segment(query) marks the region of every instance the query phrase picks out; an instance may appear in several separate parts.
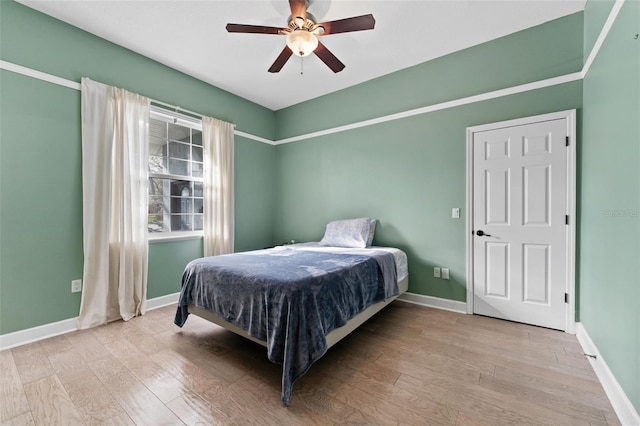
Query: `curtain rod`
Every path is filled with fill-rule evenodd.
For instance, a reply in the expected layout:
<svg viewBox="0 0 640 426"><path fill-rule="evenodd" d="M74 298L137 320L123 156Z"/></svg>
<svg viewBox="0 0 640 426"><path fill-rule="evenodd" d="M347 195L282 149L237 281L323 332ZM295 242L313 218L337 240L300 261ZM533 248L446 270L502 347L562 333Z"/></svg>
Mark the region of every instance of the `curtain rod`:
<svg viewBox="0 0 640 426"><path fill-rule="evenodd" d="M203 114L192 111L182 108L179 106L173 105L160 101L149 98L151 103L152 104L156 104L154 105L165 107L174 111L174 112L181 113L193 116L199 118L201 118L205 116Z"/></svg>
<svg viewBox="0 0 640 426"><path fill-rule="evenodd" d="M155 104L157 106L161 106L172 110L177 113L181 113L181 114L190 116L194 118L202 119L205 115L197 112L186 109L176 105L174 105L147 97L150 101L151 104ZM233 126L234 130L236 126L235 123L229 123ZM145 96L144 94L140 96ZM129 89L123 89L128 90Z"/></svg>
<svg viewBox="0 0 640 426"><path fill-rule="evenodd" d="M183 108L179 106L173 105L160 101L149 98L151 103L157 106L161 106L173 110L174 112L190 116L194 118L202 119L206 115L189 110ZM234 128L236 127L235 123L231 123Z"/></svg>

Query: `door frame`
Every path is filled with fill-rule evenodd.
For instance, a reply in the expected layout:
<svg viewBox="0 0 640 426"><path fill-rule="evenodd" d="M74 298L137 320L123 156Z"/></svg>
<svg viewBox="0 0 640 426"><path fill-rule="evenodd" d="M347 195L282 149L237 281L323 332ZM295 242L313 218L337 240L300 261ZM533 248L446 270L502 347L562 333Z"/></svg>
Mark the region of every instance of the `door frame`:
<svg viewBox="0 0 640 426"><path fill-rule="evenodd" d="M575 296L575 273L576 269L575 260L576 209L576 109L551 113L481 125L466 128L466 172L467 176L466 191L466 255L467 313L473 315L474 293L474 274L473 241L472 237L474 210L473 197L473 138L475 133L485 131L536 123L538 122L565 119L569 138L569 144L567 152L567 214L569 219L565 237L567 242L566 263L567 267L565 292L568 296L565 312L565 332L575 335L575 309L576 305Z"/></svg>

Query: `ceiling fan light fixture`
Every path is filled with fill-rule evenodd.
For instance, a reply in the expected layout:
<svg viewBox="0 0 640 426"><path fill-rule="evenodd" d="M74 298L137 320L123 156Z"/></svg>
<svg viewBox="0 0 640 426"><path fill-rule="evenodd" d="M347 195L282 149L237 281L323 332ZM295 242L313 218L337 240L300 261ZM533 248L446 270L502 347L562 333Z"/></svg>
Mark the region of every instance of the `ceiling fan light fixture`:
<svg viewBox="0 0 640 426"><path fill-rule="evenodd" d="M286 38L286 44L296 56L305 57L312 53L318 46L318 40L315 35L305 29L289 32Z"/></svg>

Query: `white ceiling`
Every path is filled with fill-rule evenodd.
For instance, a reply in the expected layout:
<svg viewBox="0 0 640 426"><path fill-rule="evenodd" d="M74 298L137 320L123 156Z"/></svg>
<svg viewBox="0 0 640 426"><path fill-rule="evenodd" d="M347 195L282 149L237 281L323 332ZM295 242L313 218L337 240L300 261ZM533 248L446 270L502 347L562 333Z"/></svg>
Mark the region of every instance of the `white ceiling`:
<svg viewBox="0 0 640 426"><path fill-rule="evenodd" d="M376 20L375 30L329 35L320 39L347 67L335 75L314 55L304 58L304 74L300 75L301 59L293 56L279 74L266 72L285 45L285 36L256 34L228 34L225 29L227 22L281 27L286 26L290 10L286 0L18 0L26 5L218 87L271 109L276 110L335 91L551 20L583 10L586 0L360 0L311 0L308 10L321 22L372 13Z"/></svg>

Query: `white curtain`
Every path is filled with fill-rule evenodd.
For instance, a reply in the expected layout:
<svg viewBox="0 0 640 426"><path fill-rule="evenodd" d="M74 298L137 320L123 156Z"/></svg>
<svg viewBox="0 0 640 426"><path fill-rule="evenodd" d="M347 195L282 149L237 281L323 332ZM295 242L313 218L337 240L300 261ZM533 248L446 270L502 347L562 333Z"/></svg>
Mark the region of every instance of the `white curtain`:
<svg viewBox="0 0 640 426"><path fill-rule="evenodd" d="M78 328L88 328L121 318L126 320L145 313L147 279L148 247L147 243L148 155L149 99L132 93L83 78L81 84L82 116L83 237L84 253L83 288L78 324Z"/></svg>
<svg viewBox="0 0 640 426"><path fill-rule="evenodd" d="M204 233L204 256L211 256L230 253L234 252L234 129L232 124L216 119L204 116L202 120L203 131L204 161L204 221L203 225Z"/></svg>

